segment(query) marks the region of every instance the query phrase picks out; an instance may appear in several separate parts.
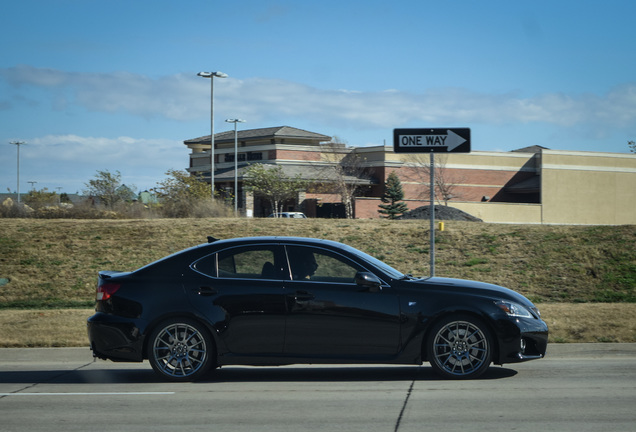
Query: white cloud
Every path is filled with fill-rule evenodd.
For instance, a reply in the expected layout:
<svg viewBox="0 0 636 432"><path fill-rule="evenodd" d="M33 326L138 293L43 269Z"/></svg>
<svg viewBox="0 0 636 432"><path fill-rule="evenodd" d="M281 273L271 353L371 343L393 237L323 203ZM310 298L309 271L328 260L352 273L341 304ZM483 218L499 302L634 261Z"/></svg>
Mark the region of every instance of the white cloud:
<svg viewBox="0 0 636 432"><path fill-rule="evenodd" d="M215 79L215 105L222 108L223 113L231 112L233 116L248 118L253 122L277 124L291 124L294 120L303 119L329 127L345 126L356 129L396 127L411 123L438 124L503 124L537 122L564 127L593 124L597 127L624 127L636 124L636 83L627 84L611 89L604 95L551 93L525 97L514 94L485 94L465 89L455 88L433 89L418 93L390 90L374 92L365 92L345 90L323 90L297 83L282 80L261 78L237 79ZM67 72L22 66L0 70L0 76L15 87L32 86L53 92L52 98L60 109L71 104L78 105L90 111L111 113L118 112L145 118L162 118L179 121L189 121L209 116L210 90L209 81L184 73L155 78L124 72L105 74Z"/></svg>
<svg viewBox="0 0 636 432"><path fill-rule="evenodd" d="M83 137L75 135L50 135L32 139L25 150L25 158L31 156L48 160L71 161L80 164L102 164L107 165L115 162L135 166L142 158L145 165L156 166L164 165L166 154L183 155L185 147L181 141L157 139L137 139L129 137L106 138L102 137Z"/></svg>
<svg viewBox="0 0 636 432"><path fill-rule="evenodd" d="M86 183L99 171L120 172L124 183L143 189L154 187L156 183L163 180L168 169L184 169L187 165L188 150L181 141L157 139L139 139L128 137L107 138L103 137L83 137L75 135L50 135L31 139L21 150L21 162L23 176L38 180L37 189L46 187L50 190L61 185L69 191L81 191ZM6 182L11 185L11 178Z"/></svg>

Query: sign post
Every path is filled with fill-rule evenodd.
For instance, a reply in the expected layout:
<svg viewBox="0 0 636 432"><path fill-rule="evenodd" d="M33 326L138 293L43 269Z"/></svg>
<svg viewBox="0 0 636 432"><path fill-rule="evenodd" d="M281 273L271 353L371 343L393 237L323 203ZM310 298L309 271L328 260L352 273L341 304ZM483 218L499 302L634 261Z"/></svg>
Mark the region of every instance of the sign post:
<svg viewBox="0 0 636 432"><path fill-rule="evenodd" d="M430 261L430 277L435 277L435 204L435 175L434 173L435 169L434 152L431 152L429 160L430 166L430 188L430 200L429 213L430 219L429 223L430 251L429 255Z"/></svg>
<svg viewBox="0 0 636 432"><path fill-rule="evenodd" d="M410 128L408 129L394 129L394 151L397 153L430 153L430 206L429 210L430 218L430 276L435 277L435 185L434 162L434 153L470 153L470 128Z"/></svg>

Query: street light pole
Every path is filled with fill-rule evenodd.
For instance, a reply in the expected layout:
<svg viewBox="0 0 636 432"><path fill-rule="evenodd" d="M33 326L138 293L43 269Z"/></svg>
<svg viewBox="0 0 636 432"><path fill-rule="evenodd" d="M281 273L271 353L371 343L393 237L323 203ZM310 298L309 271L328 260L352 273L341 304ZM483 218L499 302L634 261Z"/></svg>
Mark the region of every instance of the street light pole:
<svg viewBox="0 0 636 432"><path fill-rule="evenodd" d="M214 93L214 77L221 78L226 78L229 76L222 72L199 72L197 75L204 78L210 78L211 86L211 107L210 111L211 121L211 139L210 162L211 160L210 174L211 190L212 198L214 198L215 185L214 182L214 173L215 169L214 152L215 151L214 146Z"/></svg>
<svg viewBox="0 0 636 432"><path fill-rule="evenodd" d="M19 204L21 202L20 193L20 145L23 145L27 143L25 142L17 141L13 141L9 143L17 146L17 199Z"/></svg>
<svg viewBox="0 0 636 432"><path fill-rule="evenodd" d="M245 120L239 119L226 119L225 121L229 123L234 123L234 212L236 217L238 214L238 177L237 173L238 167L238 152L237 147L238 149L237 130L237 122L245 122Z"/></svg>

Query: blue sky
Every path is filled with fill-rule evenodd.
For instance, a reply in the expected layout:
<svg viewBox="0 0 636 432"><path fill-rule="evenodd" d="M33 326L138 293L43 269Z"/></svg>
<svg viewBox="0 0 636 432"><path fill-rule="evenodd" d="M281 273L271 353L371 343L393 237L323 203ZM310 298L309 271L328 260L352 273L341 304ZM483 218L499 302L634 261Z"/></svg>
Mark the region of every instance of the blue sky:
<svg viewBox="0 0 636 432"><path fill-rule="evenodd" d="M214 80L215 132L231 129L225 118L247 119L239 128L255 128L287 125L340 138L355 146L392 145L393 128L470 127L472 151L507 151L535 144L557 150L629 153L627 142L636 139L636 55L634 31L635 2L631 0L484 1L370 0L309 1L125 0L2 0L0 28L0 191L16 190L16 148L10 141L26 141L20 150L20 191L45 188L72 193L82 191L98 170L120 171L123 182L142 190L154 187L168 169L187 168L189 151L182 141L210 133L210 81L196 76L198 71L222 71L230 77Z"/></svg>

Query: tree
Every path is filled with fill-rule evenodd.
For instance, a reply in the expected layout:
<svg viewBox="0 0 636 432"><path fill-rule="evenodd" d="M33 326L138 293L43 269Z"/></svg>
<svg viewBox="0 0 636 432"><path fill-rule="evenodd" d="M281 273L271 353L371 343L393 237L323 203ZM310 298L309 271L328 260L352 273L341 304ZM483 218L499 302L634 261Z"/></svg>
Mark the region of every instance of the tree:
<svg viewBox="0 0 636 432"><path fill-rule="evenodd" d="M60 203L71 204L72 204L72 202L70 198L66 192L62 192L60 195Z"/></svg>
<svg viewBox="0 0 636 432"><path fill-rule="evenodd" d="M323 169L322 176L325 180L316 188L325 193L333 193L339 195L342 202L345 208L345 214L348 219L352 219L354 215L353 203L360 190L368 176L363 165L364 159L353 149L347 148L346 143L335 135L330 143L324 144L322 150L323 156L329 165Z"/></svg>
<svg viewBox="0 0 636 432"><path fill-rule="evenodd" d="M286 176L281 166L267 167L261 163L248 166L244 172L244 182L246 190L253 192L255 195L259 195L270 201L273 213L280 213L283 205L285 201L296 198L299 191L307 188L307 182L301 178L300 174L293 177Z"/></svg>
<svg viewBox="0 0 636 432"><path fill-rule="evenodd" d="M166 173L170 178L158 183L155 192L162 205L162 210L165 215L169 217L188 217L192 215L195 209L203 203L212 201L211 196L212 192L210 184L204 181L200 175L191 175L185 171L170 169Z"/></svg>
<svg viewBox="0 0 636 432"><path fill-rule="evenodd" d="M113 174L107 170L101 171L98 170L95 178L84 184L87 188L83 193L87 195L98 198L101 203L106 207L112 209L118 203L130 200L132 192L136 189L135 186L127 186L121 184L121 175L118 170Z"/></svg>
<svg viewBox="0 0 636 432"><path fill-rule="evenodd" d="M406 203L402 201L404 197L404 193L399 178L395 172L391 172L388 177L385 183L385 190L381 200L384 204L379 205L380 208L379 213L387 216L381 216L390 219L395 219L399 216L409 210Z"/></svg>
<svg viewBox="0 0 636 432"><path fill-rule="evenodd" d="M453 175L446 169L447 155L440 154L434 156L434 169L435 197L438 202L443 201L446 206L451 199L461 198L461 195L457 191L457 185L465 182L465 178ZM427 185L424 191L420 194L422 198L426 198L430 197L430 175L431 167L429 154L411 154L408 161L416 168L409 177L413 181Z"/></svg>
<svg viewBox="0 0 636 432"><path fill-rule="evenodd" d="M185 171L172 169L165 172L170 178L158 183L155 191L158 197L163 201L201 200L202 199L211 198L211 185L203 180L202 175L192 175Z"/></svg>
<svg viewBox="0 0 636 432"><path fill-rule="evenodd" d="M117 195L122 199L120 200L127 202L131 202L137 200L138 196L138 195L134 189L124 184L120 185L116 190Z"/></svg>
<svg viewBox="0 0 636 432"><path fill-rule="evenodd" d="M57 205L60 201L60 197L54 192L49 192L47 188L44 188L38 191L34 189L30 191L24 199L24 203L35 209L43 207Z"/></svg>

